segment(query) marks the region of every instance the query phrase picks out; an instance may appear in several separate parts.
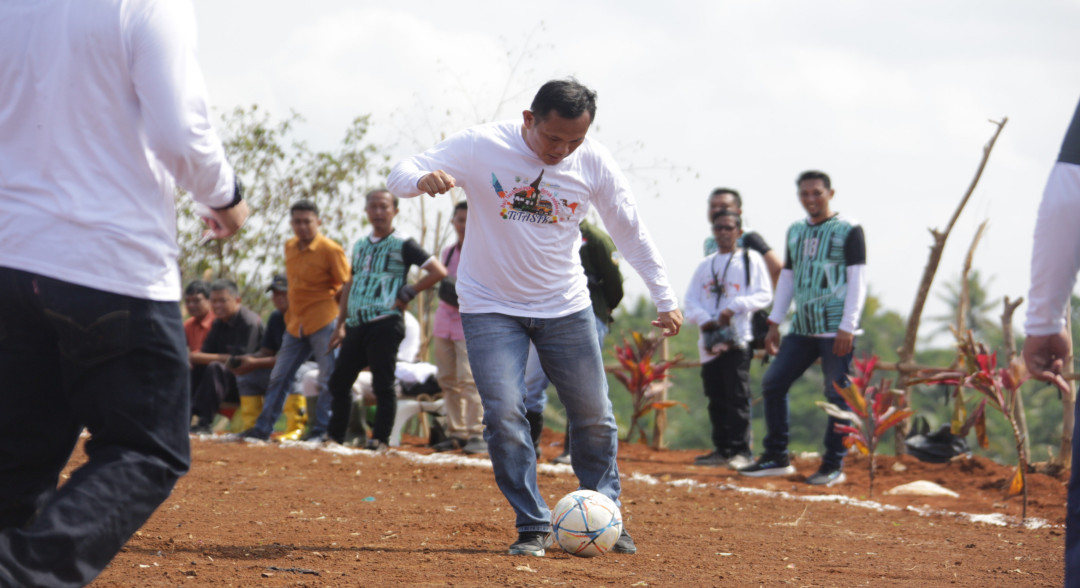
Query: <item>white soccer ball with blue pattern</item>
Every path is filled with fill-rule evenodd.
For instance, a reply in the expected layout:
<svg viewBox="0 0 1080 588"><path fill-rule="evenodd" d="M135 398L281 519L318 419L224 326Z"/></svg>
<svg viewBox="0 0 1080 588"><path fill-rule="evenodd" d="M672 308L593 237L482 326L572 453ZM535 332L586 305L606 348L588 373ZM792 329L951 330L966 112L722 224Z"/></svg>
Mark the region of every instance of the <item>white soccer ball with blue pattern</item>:
<svg viewBox="0 0 1080 588"><path fill-rule="evenodd" d="M579 557L592 557L602 555L611 549L620 536L622 529L622 517L618 506L609 498L597 492L589 490L577 490L566 495L558 502L552 512L552 526L556 541L564 551Z"/></svg>

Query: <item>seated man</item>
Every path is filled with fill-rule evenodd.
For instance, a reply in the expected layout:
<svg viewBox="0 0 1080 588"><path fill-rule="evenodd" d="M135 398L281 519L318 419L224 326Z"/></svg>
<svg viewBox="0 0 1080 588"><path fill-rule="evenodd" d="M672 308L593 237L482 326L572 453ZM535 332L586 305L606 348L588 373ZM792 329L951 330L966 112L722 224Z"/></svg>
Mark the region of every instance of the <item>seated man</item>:
<svg viewBox="0 0 1080 588"><path fill-rule="evenodd" d="M259 348L264 332L261 318L255 313L242 305L236 283L229 280L221 279L212 282L210 301L216 319L212 325L200 351L191 354L190 360L193 365L206 366L197 387L193 389L192 412L193 420L191 432L208 433L222 401L238 397L237 377L227 369L226 363L236 356L254 353Z"/></svg>
<svg viewBox="0 0 1080 588"><path fill-rule="evenodd" d="M283 274L276 274L266 292L272 292L272 299L275 309L269 317L260 349L254 353L234 357L227 364L227 368L236 378L241 408L242 431L253 427L261 411L273 368L286 330L286 316L289 306L287 277ZM297 440L303 432L307 422L305 397L300 393L299 385L295 385L284 405L283 413L287 416L285 430L279 438L286 440Z"/></svg>
<svg viewBox="0 0 1080 588"><path fill-rule="evenodd" d="M199 352L215 318L209 301L210 295L210 288L208 283L202 280L194 280L188 284L184 291L184 305L189 317L184 321L183 326L188 347L189 353ZM206 367L193 365L189 362L192 391L196 388Z"/></svg>

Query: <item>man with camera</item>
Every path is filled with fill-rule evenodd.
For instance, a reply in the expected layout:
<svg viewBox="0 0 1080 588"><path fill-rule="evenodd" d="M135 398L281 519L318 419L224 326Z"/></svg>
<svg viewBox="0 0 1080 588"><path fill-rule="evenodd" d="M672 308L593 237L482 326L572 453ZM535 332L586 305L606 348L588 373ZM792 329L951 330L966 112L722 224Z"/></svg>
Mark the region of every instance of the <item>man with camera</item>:
<svg viewBox="0 0 1080 588"><path fill-rule="evenodd" d="M210 301L213 312L216 318L199 351L191 353L190 360L192 364L207 366L192 396L192 413L195 420L191 428L192 433L211 433L211 425L221 403L227 399L238 398L238 388L236 376L230 371L228 363L238 356L254 353L259 349L264 333L263 321L257 314L242 305L237 285L230 280L220 279L212 282Z"/></svg>
<svg viewBox="0 0 1080 588"><path fill-rule="evenodd" d="M714 451L695 459L695 465L726 466L736 469L750 464L751 449L749 369L753 351L748 344L753 338L750 319L753 312L764 308L773 300L768 269L762 256L756 251L738 248L736 244L742 232L741 217L733 211L724 209L712 215L712 231L718 250L701 261L693 276L686 295L686 319L700 327L699 351L702 368L701 374L708 405Z"/></svg>

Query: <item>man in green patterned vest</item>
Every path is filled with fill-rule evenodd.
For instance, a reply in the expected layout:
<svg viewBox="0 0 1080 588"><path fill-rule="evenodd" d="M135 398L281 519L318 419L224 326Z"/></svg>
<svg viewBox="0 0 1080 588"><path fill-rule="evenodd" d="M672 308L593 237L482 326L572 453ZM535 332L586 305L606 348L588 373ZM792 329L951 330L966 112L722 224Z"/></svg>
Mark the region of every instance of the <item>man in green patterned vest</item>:
<svg viewBox="0 0 1080 588"><path fill-rule="evenodd" d="M762 384L767 432L764 442L764 452L755 462L740 470L740 474L756 477L794 474L787 451L789 436L788 392L791 385L819 358L824 375L824 394L830 403L846 409L846 405L832 384L848 385L854 339L866 297L865 240L862 228L857 222L833 212L830 206L834 193L829 176L819 171L806 171L797 180L799 200L809 217L793 224L787 232L785 263L778 280L765 351L776 356L765 375ZM820 469L806 480L812 485L832 485L844 481L842 466L846 451L841 433L836 432L835 425L847 423L830 417L825 434L825 451ZM781 341L778 326L785 318L792 300L795 305L790 331Z"/></svg>
<svg viewBox="0 0 1080 588"><path fill-rule="evenodd" d="M447 275L445 266L413 240L396 230L392 223L399 210L397 197L383 188L367 194L365 211L373 232L355 242L351 260L351 276L343 286L336 327L330 342L331 347L341 346L329 384L333 407L327 435L332 440L343 444L352 405L352 387L362 369L370 368L377 405L374 427L366 448L384 453L395 420L397 401L394 385L397 352L404 335L403 312L417 293L431 287ZM408 284L407 277L411 266L419 266L426 273L414 284Z"/></svg>

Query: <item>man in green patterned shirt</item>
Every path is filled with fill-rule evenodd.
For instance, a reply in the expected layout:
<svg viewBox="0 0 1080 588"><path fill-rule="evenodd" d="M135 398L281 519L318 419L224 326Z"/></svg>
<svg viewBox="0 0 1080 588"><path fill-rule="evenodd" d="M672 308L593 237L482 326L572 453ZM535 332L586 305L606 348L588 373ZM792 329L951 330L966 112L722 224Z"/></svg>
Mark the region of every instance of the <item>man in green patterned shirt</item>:
<svg viewBox="0 0 1080 588"><path fill-rule="evenodd" d="M397 197L385 190L375 190L366 196L365 212L372 228L371 234L357 241L353 248L350 279L343 285L336 328L330 342L331 347L341 346L329 384L332 399L332 412L328 432L329 439L343 443L351 412L352 386L363 367L370 368L376 403L375 425L367 444L368 450L385 451L395 418L397 401L394 386L397 350L404 336L403 312L417 293L431 287L448 274L441 262L423 249L416 241L396 231L392 223L399 210ZM414 264L426 272L413 286L406 282L409 270Z"/></svg>
<svg viewBox="0 0 1080 588"><path fill-rule="evenodd" d="M762 382L767 432L764 442L764 453L752 464L740 470L740 474L756 477L794 474L787 451L789 436L788 392L792 384L817 360L821 360L825 383L824 390L828 402L846 409L846 405L833 386L834 381L845 387L852 360L854 339L866 297L865 240L862 228L858 223L833 212L829 206L834 195L829 176L819 171L806 171L797 180L799 200L809 217L793 224L787 232L785 263L778 280L765 351L776 355ZM825 451L820 469L806 480L812 485L831 485L844 481L843 460L846 453L842 434L835 431L835 425L847 423L830 417L825 435ZM778 326L784 319L793 299L795 306L790 332L781 341Z"/></svg>

